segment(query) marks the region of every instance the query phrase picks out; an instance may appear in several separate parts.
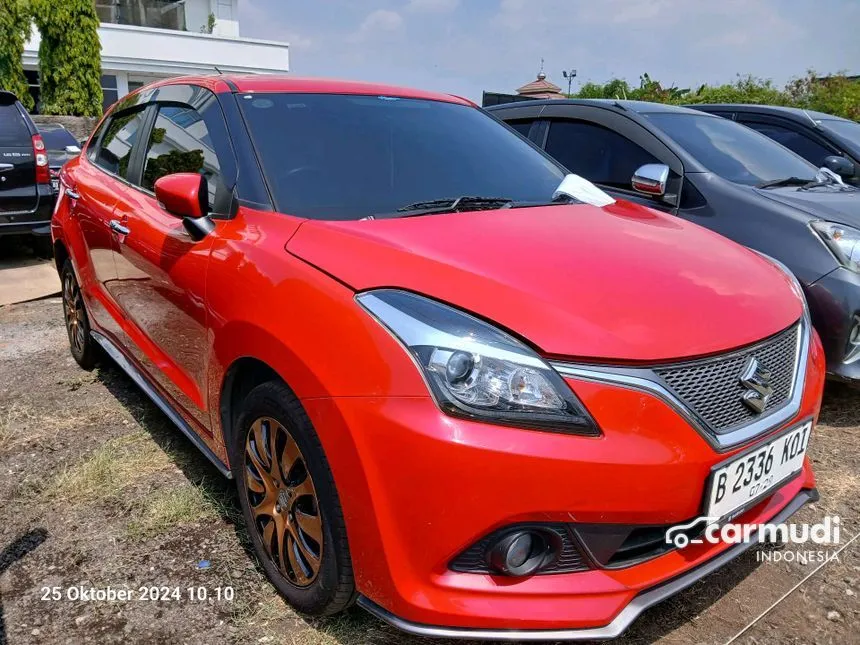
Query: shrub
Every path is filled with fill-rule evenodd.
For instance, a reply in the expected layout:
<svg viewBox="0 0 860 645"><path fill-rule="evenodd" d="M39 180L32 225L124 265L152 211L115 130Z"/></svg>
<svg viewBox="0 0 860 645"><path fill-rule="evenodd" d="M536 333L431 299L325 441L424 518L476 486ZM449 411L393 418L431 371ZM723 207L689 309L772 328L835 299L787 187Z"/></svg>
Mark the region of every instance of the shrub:
<svg viewBox="0 0 860 645"><path fill-rule="evenodd" d="M102 112L100 45L98 34L99 21L92 0L31 0L34 20L41 34L41 42L39 51L42 112L46 114L61 114L79 116L99 116Z"/></svg>
<svg viewBox="0 0 860 645"><path fill-rule="evenodd" d="M818 77L810 70L804 77L793 79L782 90L775 86L771 80L739 75L733 83L718 85L703 84L694 90L674 87L665 88L657 81L652 80L648 74L642 74L638 88L631 87L624 79L613 79L604 84L589 82L583 85L573 98L599 98L643 100L656 102L677 104L698 103L748 103L791 106L819 111L860 121L860 81L849 78L842 73L826 77Z"/></svg>
<svg viewBox="0 0 860 645"><path fill-rule="evenodd" d="M28 110L34 109L34 103L28 89L28 85L22 66L22 58L24 50L24 45L30 33L31 18L28 7L23 0L3 0L0 4L0 88L13 92Z"/></svg>

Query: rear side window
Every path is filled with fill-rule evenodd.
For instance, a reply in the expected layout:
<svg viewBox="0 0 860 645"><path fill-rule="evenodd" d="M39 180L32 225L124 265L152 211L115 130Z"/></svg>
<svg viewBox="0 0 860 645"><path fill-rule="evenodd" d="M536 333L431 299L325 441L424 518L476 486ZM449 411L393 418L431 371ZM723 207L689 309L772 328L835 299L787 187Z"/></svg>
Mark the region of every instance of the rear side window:
<svg viewBox="0 0 860 645"><path fill-rule="evenodd" d="M552 121L546 145L546 151L571 171L593 182L616 188L630 189L632 176L639 167L646 164L660 163L654 156L620 134L600 126L586 122L569 120L571 121Z"/></svg>
<svg viewBox="0 0 860 645"><path fill-rule="evenodd" d="M188 172L202 174L207 180L209 191L209 202L210 210L214 208L216 197L223 184L221 176L221 167L204 114L189 106L161 105L148 143L141 186L146 190L153 191L156 180L170 174ZM217 109L213 99L211 105Z"/></svg>
<svg viewBox="0 0 860 645"><path fill-rule="evenodd" d="M109 172L122 178L127 179L132 150L144 121L144 111L141 109L113 116L102 137L95 156L94 163Z"/></svg>
<svg viewBox="0 0 860 645"><path fill-rule="evenodd" d="M7 105L0 105L0 146L9 147L31 146L31 136L24 118L19 109L14 103Z"/></svg>
<svg viewBox="0 0 860 645"><path fill-rule="evenodd" d="M782 126L768 123L740 121L745 125L771 138L817 166L822 166L824 158L834 153L822 145L803 134Z"/></svg>
<svg viewBox="0 0 860 645"><path fill-rule="evenodd" d="M532 124L532 120L523 120L507 121L508 125L525 137L528 138L529 134Z"/></svg>

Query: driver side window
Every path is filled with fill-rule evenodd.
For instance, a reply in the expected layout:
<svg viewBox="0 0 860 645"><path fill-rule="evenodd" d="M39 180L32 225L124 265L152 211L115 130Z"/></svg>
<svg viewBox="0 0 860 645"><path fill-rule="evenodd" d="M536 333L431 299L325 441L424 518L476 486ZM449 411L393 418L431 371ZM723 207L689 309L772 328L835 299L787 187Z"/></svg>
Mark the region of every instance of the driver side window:
<svg viewBox="0 0 860 645"><path fill-rule="evenodd" d="M555 120L551 122L545 150L570 171L587 179L591 182L618 189L631 190L631 180L635 171L644 164L657 164L662 163L648 152L622 135L603 127L583 121L567 120Z"/></svg>
<svg viewBox="0 0 860 645"><path fill-rule="evenodd" d="M161 177L176 173L197 173L205 176L208 186L210 211L214 209L219 190L224 190L220 164L204 116L191 106L174 104L159 104L158 113L148 141L141 185L145 190L154 191L155 182Z"/></svg>

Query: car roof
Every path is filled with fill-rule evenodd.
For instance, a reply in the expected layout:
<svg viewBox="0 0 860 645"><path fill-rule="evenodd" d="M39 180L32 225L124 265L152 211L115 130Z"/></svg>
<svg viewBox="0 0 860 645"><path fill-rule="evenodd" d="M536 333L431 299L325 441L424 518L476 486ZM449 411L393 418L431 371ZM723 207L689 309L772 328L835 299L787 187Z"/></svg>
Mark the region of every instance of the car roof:
<svg viewBox="0 0 860 645"><path fill-rule="evenodd" d="M493 111L516 107L520 108L532 105L540 106L577 105L596 106L619 111L626 111L641 114L661 113L702 114L701 112L682 106L645 101L608 99L595 98L593 99L548 99L507 103L484 108L489 111Z"/></svg>
<svg viewBox="0 0 860 645"><path fill-rule="evenodd" d="M827 120L850 121L850 120L838 116L816 111L793 107L756 104L727 104L705 104L691 105L690 107L702 109L729 110L736 112L755 112L782 116L796 120L807 121L811 118L814 120Z"/></svg>
<svg viewBox="0 0 860 645"><path fill-rule="evenodd" d="M299 93L334 94L377 95L432 100L474 106L473 102L458 96L390 85L356 81L321 78L302 77L280 74L223 74L217 75L178 77L163 80L141 88L138 92L161 86L183 84L192 84L201 85L216 92L263 93Z"/></svg>

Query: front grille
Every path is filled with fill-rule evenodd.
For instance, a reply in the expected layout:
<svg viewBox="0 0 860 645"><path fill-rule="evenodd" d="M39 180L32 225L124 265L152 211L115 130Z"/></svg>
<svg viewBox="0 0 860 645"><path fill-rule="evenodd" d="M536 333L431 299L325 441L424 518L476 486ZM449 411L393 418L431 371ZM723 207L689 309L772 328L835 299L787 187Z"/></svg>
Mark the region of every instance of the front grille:
<svg viewBox="0 0 860 645"><path fill-rule="evenodd" d="M796 368L797 349L800 325L795 326L757 345L732 353L654 370L682 401L704 421L710 430L718 434L725 433L776 411L790 399ZM773 393L762 413L758 414L744 404L742 398L747 389L739 380L749 357L755 357L761 366L771 372Z"/></svg>
<svg viewBox="0 0 860 645"><path fill-rule="evenodd" d="M561 541L561 550L558 558L551 566L539 571L536 575L567 573L588 570L589 566L576 546L565 524L541 524L539 528L556 534ZM450 568L455 571L467 573L477 573L490 574L491 570L486 560L486 552L490 545L500 535L498 530L481 539L459 555L450 564ZM511 526L504 530L510 530Z"/></svg>

